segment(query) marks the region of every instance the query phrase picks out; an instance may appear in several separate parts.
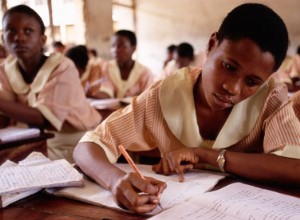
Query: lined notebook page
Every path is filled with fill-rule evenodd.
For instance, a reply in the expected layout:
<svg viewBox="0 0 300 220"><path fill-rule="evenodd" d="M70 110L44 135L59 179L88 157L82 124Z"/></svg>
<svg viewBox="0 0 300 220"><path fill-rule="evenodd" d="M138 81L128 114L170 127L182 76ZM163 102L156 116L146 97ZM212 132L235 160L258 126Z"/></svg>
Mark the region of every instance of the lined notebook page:
<svg viewBox="0 0 300 220"><path fill-rule="evenodd" d="M60 160L48 161L44 163L41 162L41 158L37 157L37 159L30 157L29 163L24 162L20 163L16 166L8 166L0 167L0 195L2 195L17 192L22 192L28 190L50 187L75 186L83 186L83 177L70 163L63 159Z"/></svg>

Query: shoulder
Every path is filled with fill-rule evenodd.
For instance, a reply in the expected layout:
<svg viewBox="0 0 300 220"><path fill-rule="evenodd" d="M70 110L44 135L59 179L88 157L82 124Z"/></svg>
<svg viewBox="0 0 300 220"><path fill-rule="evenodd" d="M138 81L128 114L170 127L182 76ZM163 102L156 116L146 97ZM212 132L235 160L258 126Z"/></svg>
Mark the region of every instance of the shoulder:
<svg viewBox="0 0 300 220"><path fill-rule="evenodd" d="M67 57L60 53L53 53L55 54L51 54L48 58L48 62L51 63L53 63L55 66L54 62L55 63L57 64L57 68L67 69L68 68L76 68L74 63Z"/></svg>
<svg viewBox="0 0 300 220"><path fill-rule="evenodd" d="M68 75L68 77L70 77L74 76L79 77L79 74L72 60L71 60L62 54L58 53L54 53L49 56L47 62L44 66L45 69L52 68L52 70L53 68L52 77L60 75L60 76L64 75L64 76Z"/></svg>
<svg viewBox="0 0 300 220"><path fill-rule="evenodd" d="M267 95L265 101L264 109L271 112L269 113L271 113L279 109L283 106L287 104L289 101L287 86L283 83L282 82L278 82L271 78L268 83L269 90Z"/></svg>

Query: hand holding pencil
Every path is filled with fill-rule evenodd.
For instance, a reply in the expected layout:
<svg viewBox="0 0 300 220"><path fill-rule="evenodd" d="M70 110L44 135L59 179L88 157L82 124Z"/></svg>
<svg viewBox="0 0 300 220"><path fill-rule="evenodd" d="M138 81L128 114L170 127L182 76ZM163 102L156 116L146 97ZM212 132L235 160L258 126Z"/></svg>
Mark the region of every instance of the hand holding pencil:
<svg viewBox="0 0 300 220"><path fill-rule="evenodd" d="M156 205L154 206L158 205L162 208L159 201L160 200L160 196L162 192L166 187L166 184L162 182L149 177L145 178L142 174L129 155L125 149L121 144L119 147L120 152L123 154L123 155L129 164L133 169L136 174L145 182L143 183L148 185L144 187L143 188L141 183L137 186L141 187L141 190L140 188L142 194L138 194L143 197L147 195L151 197L150 202L151 203ZM147 191L149 192L143 192L142 188L147 189L148 190L153 189L155 190L150 190L153 192ZM134 184L136 188L137 187L136 184Z"/></svg>

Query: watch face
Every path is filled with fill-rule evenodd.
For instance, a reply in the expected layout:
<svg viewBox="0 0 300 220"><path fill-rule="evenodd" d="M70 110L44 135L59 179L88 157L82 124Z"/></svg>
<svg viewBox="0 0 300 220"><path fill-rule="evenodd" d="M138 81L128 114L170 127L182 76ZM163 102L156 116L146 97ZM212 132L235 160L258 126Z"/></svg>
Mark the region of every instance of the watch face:
<svg viewBox="0 0 300 220"><path fill-rule="evenodd" d="M222 166L224 165L225 161L225 159L224 158L220 158L218 162L219 165Z"/></svg>

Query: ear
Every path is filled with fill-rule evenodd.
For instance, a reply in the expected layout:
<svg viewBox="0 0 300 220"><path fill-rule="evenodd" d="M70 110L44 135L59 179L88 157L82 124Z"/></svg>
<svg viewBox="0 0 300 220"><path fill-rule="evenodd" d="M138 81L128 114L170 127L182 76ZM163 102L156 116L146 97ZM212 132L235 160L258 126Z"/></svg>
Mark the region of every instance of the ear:
<svg viewBox="0 0 300 220"><path fill-rule="evenodd" d="M133 53L136 49L136 46L132 46L132 51Z"/></svg>
<svg viewBox="0 0 300 220"><path fill-rule="evenodd" d="M214 48L218 45L218 33L216 32L214 32L211 36L208 43L207 50L208 55L212 50Z"/></svg>
<svg viewBox="0 0 300 220"><path fill-rule="evenodd" d="M47 36L46 35L42 35L41 37L41 41L42 47L46 44Z"/></svg>

